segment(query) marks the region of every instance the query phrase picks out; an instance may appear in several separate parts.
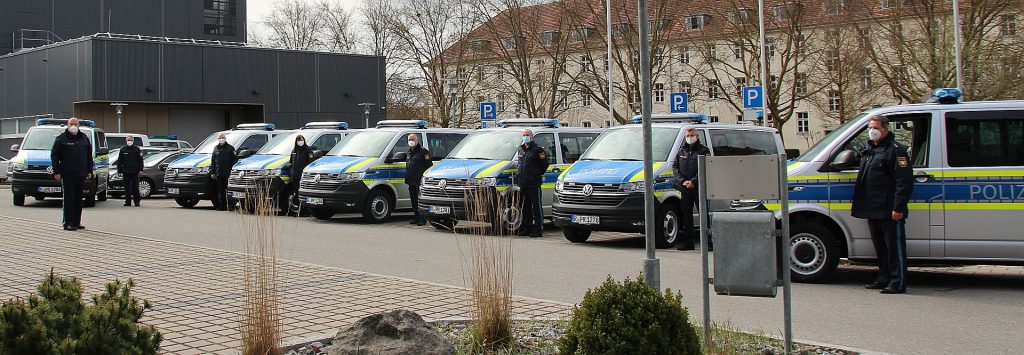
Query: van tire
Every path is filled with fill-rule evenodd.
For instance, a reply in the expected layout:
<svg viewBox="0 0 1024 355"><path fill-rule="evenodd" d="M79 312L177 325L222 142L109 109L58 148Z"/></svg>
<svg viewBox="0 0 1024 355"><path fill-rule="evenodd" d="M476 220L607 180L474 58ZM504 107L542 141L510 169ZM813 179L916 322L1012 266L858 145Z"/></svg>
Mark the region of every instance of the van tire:
<svg viewBox="0 0 1024 355"><path fill-rule="evenodd" d="M199 200L194 198L177 197L176 199L175 197L175 202L180 206L186 208L194 208L199 202Z"/></svg>
<svg viewBox="0 0 1024 355"><path fill-rule="evenodd" d="M790 264L791 278L793 282L811 283L823 281L837 269L840 258L836 236L826 227L812 221L802 221L791 225L789 249L791 257Z"/></svg>
<svg viewBox="0 0 1024 355"><path fill-rule="evenodd" d="M582 243L587 241L591 235L593 231L572 227L567 226L562 228L564 238L572 243Z"/></svg>
<svg viewBox="0 0 1024 355"><path fill-rule="evenodd" d="M456 220L447 218L428 218L428 223L436 229L441 231L450 232L454 232L454 228L456 224Z"/></svg>
<svg viewBox="0 0 1024 355"><path fill-rule="evenodd" d="M84 207L95 207L97 199L97 195L91 193L87 195L86 194L84 201Z"/></svg>
<svg viewBox="0 0 1024 355"><path fill-rule="evenodd" d="M107 191L100 192L102 193L97 194L96 201L98 201L102 202L107 201L108 197Z"/></svg>
<svg viewBox="0 0 1024 355"><path fill-rule="evenodd" d="M678 210L671 203L664 203L659 207L655 222L655 240L657 248L662 249L672 247L682 236L681 225L681 221Z"/></svg>
<svg viewBox="0 0 1024 355"><path fill-rule="evenodd" d="M330 220L335 214L333 210L327 209L315 208L317 209L312 209L311 213L313 217L319 220Z"/></svg>
<svg viewBox="0 0 1024 355"><path fill-rule="evenodd" d="M384 223L390 216L393 209L393 205L392 200L389 195L382 190L376 189L371 191L370 191L366 199L362 213L365 220L372 223Z"/></svg>
<svg viewBox="0 0 1024 355"><path fill-rule="evenodd" d="M14 194L13 197L13 205L16 206L24 206L25 202L25 197L27 197L23 194Z"/></svg>

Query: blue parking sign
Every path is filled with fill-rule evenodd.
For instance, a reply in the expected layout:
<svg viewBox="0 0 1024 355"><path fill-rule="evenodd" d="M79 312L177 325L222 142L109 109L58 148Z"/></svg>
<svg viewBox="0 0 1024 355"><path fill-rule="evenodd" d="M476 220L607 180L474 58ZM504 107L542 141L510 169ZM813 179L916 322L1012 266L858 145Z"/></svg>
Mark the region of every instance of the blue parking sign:
<svg viewBox="0 0 1024 355"><path fill-rule="evenodd" d="M749 86L743 88L743 104L744 109L753 109L762 108L764 100L763 95L763 87L759 86Z"/></svg>
<svg viewBox="0 0 1024 355"><path fill-rule="evenodd" d="M480 110L481 120L495 120L497 115L497 104L494 102L480 102Z"/></svg>
<svg viewBox="0 0 1024 355"><path fill-rule="evenodd" d="M688 112L688 93L684 92L680 92L678 93L671 93L670 98L670 113L684 113Z"/></svg>

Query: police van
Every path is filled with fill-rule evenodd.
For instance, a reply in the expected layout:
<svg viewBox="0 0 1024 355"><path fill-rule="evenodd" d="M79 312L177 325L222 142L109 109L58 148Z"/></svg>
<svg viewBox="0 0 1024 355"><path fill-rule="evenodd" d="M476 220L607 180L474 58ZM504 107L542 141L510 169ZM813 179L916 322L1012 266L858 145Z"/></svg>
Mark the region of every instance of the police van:
<svg viewBox="0 0 1024 355"><path fill-rule="evenodd" d="M11 173L10 177L14 206L24 206L26 196L31 196L37 200L42 200L48 197L63 197L61 183L54 179L51 158L51 151L57 136L65 132L68 119L38 119L35 126L31 127L20 145L12 145L11 150L17 154L11 159L10 168ZM109 167L108 156L104 131L96 127L95 122L90 120L80 120L80 134L85 134L90 140L94 158L93 177L84 183L84 206L93 207L96 201L105 201L107 197L107 183Z"/></svg>
<svg viewBox="0 0 1024 355"><path fill-rule="evenodd" d="M896 142L908 150L915 179L906 222L906 252L908 259L933 263L974 264L1018 264L1024 262L1024 132L1024 101L962 102L962 93L956 89L938 89L933 92L933 103L900 105L872 109L852 118L827 136L804 154L789 163L788 174L791 226L792 280L808 282L823 280L837 268L840 258L855 260L875 259L875 252L865 220L852 218L850 210L861 152L868 139L867 125L871 116L886 117ZM768 203L767 207L777 210L779 205Z"/></svg>
<svg viewBox="0 0 1024 355"><path fill-rule="evenodd" d="M608 231L638 233L644 231L644 204L643 135L639 116L631 124L610 128L599 137L577 162L563 172L556 183L553 209L554 223L562 227L564 237L572 243L586 242L593 231ZM682 236L680 213L680 192L673 187L673 164L684 141L686 130L695 127L700 142L716 156L781 154L784 150L781 138L776 129L751 125L715 124L704 124L709 117L703 114L689 113L685 114L652 114L652 143L654 183L653 189L656 200L656 247L663 248L671 246ZM728 208L733 201L712 201L715 209ZM751 207L755 207L759 201L754 201Z"/></svg>
<svg viewBox="0 0 1024 355"><path fill-rule="evenodd" d="M424 175L419 201L421 214L427 217L431 224L440 229L450 229L457 221L466 219L466 192L470 190L487 189L491 194L506 196L512 191L517 191L514 179L517 171L515 158L522 142L521 137L524 129L532 129L535 142L547 152L550 164L542 184L542 204L546 216L550 216L555 180L569 165L577 161L583 153L601 133L602 129L561 127L558 119L523 118L500 121L499 128L482 129L473 133L457 146L447 158L436 164ZM502 232L516 232L523 220L517 206L496 206L501 211L494 211L501 219L500 227L492 222L495 228L503 228ZM515 201L510 198L492 199L492 201Z"/></svg>
<svg viewBox="0 0 1024 355"><path fill-rule="evenodd" d="M417 134L424 148L430 150L431 159L436 161L446 156L470 132L463 129L441 128L428 128L425 120L387 120L378 122L376 128L354 131L325 156L308 165L303 173L299 191L300 201L310 208L314 217L323 220L330 219L335 213L360 212L367 221L378 223L386 221L395 210L412 210L408 186L405 182L406 153L409 148L406 137L410 134Z"/></svg>
<svg viewBox="0 0 1024 355"><path fill-rule="evenodd" d="M300 212L292 189L283 189L291 181L290 172L290 161L297 137L301 134L314 154L314 159L321 157L341 141L347 132L348 122L312 122L306 124L299 130L281 132L252 156L238 162L232 168L228 184L230 204L239 203L254 205L253 199L257 193L256 189L267 189L259 192L275 199L274 206L282 213Z"/></svg>
<svg viewBox="0 0 1024 355"><path fill-rule="evenodd" d="M235 147L238 157L243 158L249 157L264 146L268 141L279 133L274 124L264 123L253 123L249 124L241 124L230 130L213 133L196 147L194 151L174 161L169 165L164 178L167 196L174 198L177 204L182 207L191 208L197 205L200 200L213 200L216 194L216 186L210 175L210 170L212 154L218 143L218 136L222 133L226 135L227 143Z"/></svg>

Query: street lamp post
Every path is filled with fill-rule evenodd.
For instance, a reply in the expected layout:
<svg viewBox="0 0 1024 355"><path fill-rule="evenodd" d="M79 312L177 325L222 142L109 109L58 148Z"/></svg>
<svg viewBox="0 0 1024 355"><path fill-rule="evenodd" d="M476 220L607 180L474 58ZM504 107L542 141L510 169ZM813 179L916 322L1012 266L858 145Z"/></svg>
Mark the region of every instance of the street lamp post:
<svg viewBox="0 0 1024 355"><path fill-rule="evenodd" d="M648 0L638 0L640 48L641 80L641 105L643 141L643 153L644 195L646 254L643 263L643 273L646 283L652 287L660 290L660 266L659 261L656 257L656 246L655 242L656 218L654 209L655 199L653 191L653 163L651 113L653 106L651 100L651 86L650 50L649 38L650 26L648 10Z"/></svg>
<svg viewBox="0 0 1024 355"><path fill-rule="evenodd" d="M111 103L110 105L115 107L115 113L117 117L118 130L119 134L123 132L123 122L124 106L129 105L126 103Z"/></svg>
<svg viewBox="0 0 1024 355"><path fill-rule="evenodd" d="M612 15L611 0L606 0L606 20L607 24L606 33L607 41L606 66L608 101L608 114L609 116L608 125L611 126L615 125L614 106L613 76L612 71L612 52L613 48L612 41Z"/></svg>
<svg viewBox="0 0 1024 355"><path fill-rule="evenodd" d="M366 102L358 104L358 105L364 107L363 115L364 113L365 128L370 128L369 123L369 117L370 111L372 106L376 106L376 104L367 102Z"/></svg>
<svg viewBox="0 0 1024 355"><path fill-rule="evenodd" d="M461 86L461 82L467 80L456 76L446 78L450 94L450 125L456 124L457 118L457 112L459 97L459 93Z"/></svg>

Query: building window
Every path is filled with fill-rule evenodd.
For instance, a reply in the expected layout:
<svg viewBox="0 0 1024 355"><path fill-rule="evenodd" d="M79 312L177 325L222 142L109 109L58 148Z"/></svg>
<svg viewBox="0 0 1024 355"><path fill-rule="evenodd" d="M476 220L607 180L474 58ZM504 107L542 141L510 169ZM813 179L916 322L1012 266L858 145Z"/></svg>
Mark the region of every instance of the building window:
<svg viewBox="0 0 1024 355"><path fill-rule="evenodd" d="M704 28L707 24L709 22L710 16L705 14L697 14L695 15L691 15L686 17L686 25L687 30L700 30Z"/></svg>
<svg viewBox="0 0 1024 355"><path fill-rule="evenodd" d="M719 116L709 116L709 123L718 123L719 121Z"/></svg>
<svg viewBox="0 0 1024 355"><path fill-rule="evenodd" d="M581 73L592 72L593 70L593 61L590 55L582 55L580 58L580 71Z"/></svg>
<svg viewBox="0 0 1024 355"><path fill-rule="evenodd" d="M665 102L665 85L662 83L655 83L653 86L653 90L654 102Z"/></svg>
<svg viewBox="0 0 1024 355"><path fill-rule="evenodd" d="M872 73L871 69L866 68L862 70L860 80L860 90L869 90L872 86Z"/></svg>
<svg viewBox="0 0 1024 355"><path fill-rule="evenodd" d="M562 108L568 108L568 101L569 91L567 90L560 90L559 89L558 94L559 99L558 100L557 107Z"/></svg>
<svg viewBox="0 0 1024 355"><path fill-rule="evenodd" d="M840 63L839 51L834 49L830 49L825 52L826 59L825 57L825 69L830 72L833 72L838 70Z"/></svg>
<svg viewBox="0 0 1024 355"><path fill-rule="evenodd" d="M797 112L797 134L805 134L809 132L809 116L808 112Z"/></svg>
<svg viewBox="0 0 1024 355"><path fill-rule="evenodd" d="M747 78L743 77L735 77L735 86L738 98L742 98L743 96L743 88L747 86Z"/></svg>
<svg viewBox="0 0 1024 355"><path fill-rule="evenodd" d="M1000 31L1001 36L1006 37L1015 36L1017 33L1017 24L1016 15L1012 14L1005 14L1001 16Z"/></svg>
<svg viewBox="0 0 1024 355"><path fill-rule="evenodd" d="M772 7L773 16L776 21L788 20L796 15L799 10L799 4L779 4Z"/></svg>
<svg viewBox="0 0 1024 355"><path fill-rule="evenodd" d="M765 50L767 58L771 58L774 57L776 47L775 43L775 39L771 37L767 37L766 39L765 37Z"/></svg>
<svg viewBox="0 0 1024 355"><path fill-rule="evenodd" d="M592 127L592 123L591 121L583 120L585 121L581 121L581 127L588 128Z"/></svg>
<svg viewBox="0 0 1024 355"><path fill-rule="evenodd" d="M498 80L503 80L504 78L504 70L502 66L500 65L496 65L495 67L494 65L495 78Z"/></svg>
<svg viewBox="0 0 1024 355"><path fill-rule="evenodd" d="M708 55L709 60L712 61L717 58L717 46L713 44L709 45L708 45L707 49Z"/></svg>
<svg viewBox="0 0 1024 355"><path fill-rule="evenodd" d="M690 58L689 47L681 47L679 50L679 59L680 63L684 64L688 64L690 62Z"/></svg>
<svg viewBox="0 0 1024 355"><path fill-rule="evenodd" d="M473 69L476 73L476 77L477 81L478 82L482 83L485 79L486 78L485 71L483 66L477 66Z"/></svg>
<svg viewBox="0 0 1024 355"><path fill-rule="evenodd" d="M827 15L838 15L844 11L845 7L844 0L825 0L822 4L824 13Z"/></svg>
<svg viewBox="0 0 1024 355"><path fill-rule="evenodd" d="M858 36L857 41L859 49L866 49L870 47L870 37L871 33L870 30L865 28L866 29L858 29Z"/></svg>
<svg viewBox="0 0 1024 355"><path fill-rule="evenodd" d="M560 32L556 31L548 31L541 34L540 39L542 45L546 46L550 46L558 43L560 36Z"/></svg>
<svg viewBox="0 0 1024 355"><path fill-rule="evenodd" d="M586 91L582 91L580 92L581 96L581 106L586 107L590 106L592 104L592 100L590 94L589 95Z"/></svg>
<svg viewBox="0 0 1024 355"><path fill-rule="evenodd" d="M892 85L894 89L899 90L907 86L906 78L906 74L903 66L893 66L891 70L892 76Z"/></svg>
<svg viewBox="0 0 1024 355"><path fill-rule="evenodd" d="M678 82L677 83L677 88L678 92L690 94L689 93L691 90L691 85L690 81L680 81Z"/></svg>
<svg viewBox="0 0 1024 355"><path fill-rule="evenodd" d="M746 8L739 8L734 11L728 13L729 21L733 26L737 26L743 24L748 24L752 23L757 18L757 14L754 10Z"/></svg>
<svg viewBox="0 0 1024 355"><path fill-rule="evenodd" d="M612 31L613 37L618 38L622 38L626 36L631 34L633 26L629 23L620 23L612 25Z"/></svg>
<svg viewBox="0 0 1024 355"><path fill-rule="evenodd" d="M733 42L732 47L735 61L736 60L742 60L743 58L743 49L742 44L738 42Z"/></svg>
<svg viewBox="0 0 1024 355"><path fill-rule="evenodd" d="M237 33L237 13L236 0L204 0L204 33L214 35L235 36Z"/></svg>
<svg viewBox="0 0 1024 355"><path fill-rule="evenodd" d="M773 90L774 90L778 89L779 81L777 76L775 75L770 75L769 79L770 83L770 85L769 87Z"/></svg>
<svg viewBox="0 0 1024 355"><path fill-rule="evenodd" d="M585 27L583 28L578 28L572 31L570 35L570 39L575 42L579 42L586 41L595 31L595 29L591 27Z"/></svg>
<svg viewBox="0 0 1024 355"><path fill-rule="evenodd" d="M708 98L711 99L718 99L719 97L718 90L719 82L720 81L712 79L708 79Z"/></svg>
<svg viewBox="0 0 1024 355"><path fill-rule="evenodd" d="M496 97L496 108L497 112L504 112L505 110L505 95L503 94L498 94Z"/></svg>
<svg viewBox="0 0 1024 355"><path fill-rule="evenodd" d="M828 98L828 107L829 111L834 112L839 111L841 106L841 93L837 90L829 90L827 94Z"/></svg>

